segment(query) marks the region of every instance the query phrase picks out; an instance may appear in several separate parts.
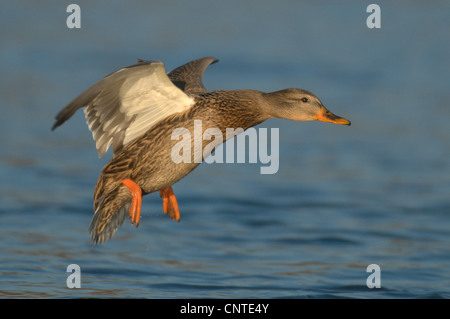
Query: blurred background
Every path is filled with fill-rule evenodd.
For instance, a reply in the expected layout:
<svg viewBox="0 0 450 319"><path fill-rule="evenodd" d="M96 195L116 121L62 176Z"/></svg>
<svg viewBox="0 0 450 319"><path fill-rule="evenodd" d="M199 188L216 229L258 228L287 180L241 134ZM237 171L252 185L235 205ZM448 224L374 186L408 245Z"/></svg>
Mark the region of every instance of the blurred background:
<svg viewBox="0 0 450 319"><path fill-rule="evenodd" d="M381 29L369 29L366 24L368 1L251 1L134 1L118 2L103 1L76 1L81 9L81 29L67 29L67 6L74 1L3 1L0 5L0 144L0 298L69 298L92 297L162 298L450 298L450 94L449 85L450 63L450 5L448 1L376 1L381 9ZM277 175L259 175L260 164L203 164L173 187L181 208L181 223L175 223L162 213L162 203L157 193L144 197L141 223L137 230L127 220L110 241L101 246L91 246L88 228L93 212L93 189L103 166L110 160L111 150L100 160L81 111L56 131L51 132L55 114L79 94L108 73L135 63L135 58L163 60L168 71L193 59L212 55L221 61L209 67L202 80L208 90L249 88L268 92L296 86L314 92L329 110L352 121L351 127L314 122L303 123L272 119L258 126L280 129L280 166ZM81 267L81 289L66 288L66 267L73 262ZM366 284L368 264L378 264L381 269L381 289L369 289Z"/></svg>

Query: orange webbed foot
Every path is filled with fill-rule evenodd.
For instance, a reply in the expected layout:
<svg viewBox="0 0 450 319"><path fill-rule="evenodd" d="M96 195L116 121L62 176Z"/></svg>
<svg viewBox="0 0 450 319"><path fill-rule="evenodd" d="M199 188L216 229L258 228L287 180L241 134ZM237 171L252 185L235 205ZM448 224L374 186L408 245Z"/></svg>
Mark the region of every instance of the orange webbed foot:
<svg viewBox="0 0 450 319"><path fill-rule="evenodd" d="M162 197L163 201L163 211L166 215L168 213L172 220L180 221L180 214L179 209L175 195L171 187L170 187L160 190L160 196Z"/></svg>
<svg viewBox="0 0 450 319"><path fill-rule="evenodd" d="M132 197L132 199L129 211L129 215L131 219L131 223L136 225L136 228L139 224L140 216L141 212L142 198L142 191L140 187L134 182L130 179L126 179L121 182L129 189Z"/></svg>

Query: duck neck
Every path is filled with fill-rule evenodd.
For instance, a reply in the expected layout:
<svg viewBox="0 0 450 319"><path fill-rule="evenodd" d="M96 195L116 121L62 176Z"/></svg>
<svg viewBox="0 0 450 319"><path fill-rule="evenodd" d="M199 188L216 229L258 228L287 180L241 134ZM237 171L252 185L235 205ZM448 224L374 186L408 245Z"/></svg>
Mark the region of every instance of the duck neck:
<svg viewBox="0 0 450 319"><path fill-rule="evenodd" d="M201 117L209 120L208 125L214 126L220 128L223 132L227 128L241 128L244 130L259 124L268 118L263 111L263 106L264 102L262 96L263 92L252 90L236 90L232 91L215 91L201 96L199 102L202 103L201 100L209 102L207 107L200 106L199 111L204 113Z"/></svg>

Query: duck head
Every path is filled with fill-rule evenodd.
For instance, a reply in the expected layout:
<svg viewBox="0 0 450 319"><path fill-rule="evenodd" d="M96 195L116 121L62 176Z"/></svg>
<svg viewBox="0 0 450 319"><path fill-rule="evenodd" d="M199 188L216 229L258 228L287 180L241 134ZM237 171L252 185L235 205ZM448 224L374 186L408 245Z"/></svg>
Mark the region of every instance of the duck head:
<svg viewBox="0 0 450 319"><path fill-rule="evenodd" d="M265 113L270 117L275 117L300 121L311 121L315 120L325 122L347 125L351 125L351 121L333 114L325 108L320 100L312 93L302 89L291 89L293 88L269 93L265 93Z"/></svg>

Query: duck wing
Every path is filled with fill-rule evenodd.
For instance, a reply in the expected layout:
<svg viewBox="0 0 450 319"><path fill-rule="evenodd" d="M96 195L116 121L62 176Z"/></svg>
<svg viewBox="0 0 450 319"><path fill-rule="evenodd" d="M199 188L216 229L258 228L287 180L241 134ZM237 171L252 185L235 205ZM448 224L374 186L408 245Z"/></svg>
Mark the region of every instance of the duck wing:
<svg viewBox="0 0 450 319"><path fill-rule="evenodd" d="M76 98L57 114L53 130L71 117L78 109L83 107L88 126L92 133L100 158L104 155L112 144L114 154L118 154L123 147L142 135L158 122L172 114L184 111L194 106L194 99L174 85L167 75L163 61L152 61L138 60L138 64L123 68L105 77L90 87Z"/></svg>
<svg viewBox="0 0 450 319"><path fill-rule="evenodd" d="M207 92L202 82L202 78L203 74L208 66L215 63L219 61L219 60L213 57L205 57L203 58L197 59L189 62L171 71L168 75L169 79L179 88L189 95L195 95L207 93Z"/></svg>

